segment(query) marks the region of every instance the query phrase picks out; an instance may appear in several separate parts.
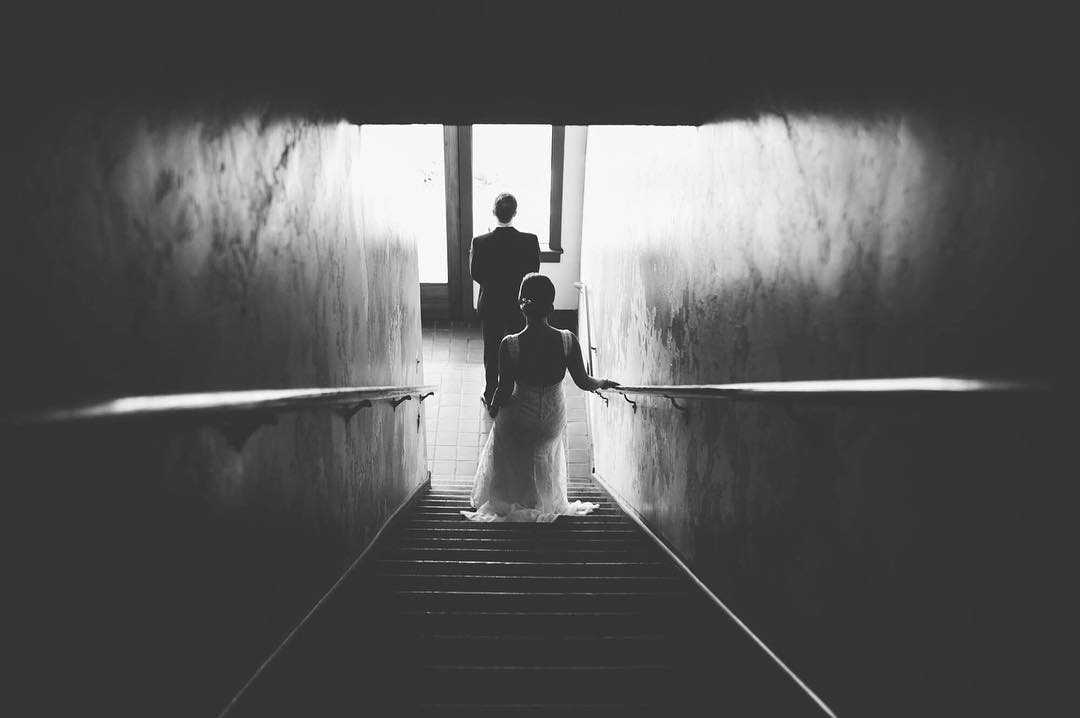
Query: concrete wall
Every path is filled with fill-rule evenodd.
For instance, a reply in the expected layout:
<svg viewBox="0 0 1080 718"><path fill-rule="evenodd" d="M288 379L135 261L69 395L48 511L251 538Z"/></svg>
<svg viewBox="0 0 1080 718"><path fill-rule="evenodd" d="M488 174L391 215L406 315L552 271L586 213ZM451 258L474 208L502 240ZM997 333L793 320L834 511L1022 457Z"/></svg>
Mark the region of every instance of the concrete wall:
<svg viewBox="0 0 1080 718"><path fill-rule="evenodd" d="M419 296L414 239L396 228L381 196L380 167L365 162L364 134L356 125L206 110L166 118L149 112L80 110L43 119L8 146L4 172L4 350L0 363L5 411L120 395L235 389L409 384L421 382ZM13 537L5 593L21 621L4 649L19 668L3 701L28 702L8 714L214 715L360 552L392 511L426 475L420 408L412 400L395 409L385 403L358 412L348 423L327 409L281 415L237 449L213 425L106 427L4 435L4 524Z"/></svg>
<svg viewBox="0 0 1080 718"><path fill-rule="evenodd" d="M1064 376L1078 365L1073 274L1077 265L1076 173L1063 154L1069 134L1049 122L896 113L873 116L776 116L690 128L590 127L581 278L588 286L598 374L632 385L965 374L1048 378ZM835 708L848 715L975 715L1053 705L1065 686L1055 652L1077 638L1066 578L1076 489L1061 469L1075 422L1058 406L963 402L834 408L690 401L688 423L664 400L643 399L638 413L618 397L608 406L590 398L596 470L654 526L744 620Z"/></svg>

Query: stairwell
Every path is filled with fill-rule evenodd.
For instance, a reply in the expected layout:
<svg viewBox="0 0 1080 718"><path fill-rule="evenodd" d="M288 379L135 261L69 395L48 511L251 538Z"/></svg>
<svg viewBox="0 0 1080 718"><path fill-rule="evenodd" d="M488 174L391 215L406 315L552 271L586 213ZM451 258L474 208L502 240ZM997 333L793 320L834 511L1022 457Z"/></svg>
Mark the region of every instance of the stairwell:
<svg viewBox="0 0 1080 718"><path fill-rule="evenodd" d="M228 716L305 715L685 715L794 716L823 714L811 698L677 568L662 550L593 481L577 479L570 488L571 497L599 502L601 509L586 517L562 517L552 524L475 524L457 513L468 506L468 485L450 480L432 488L409 509L287 647L250 686Z"/></svg>
<svg viewBox="0 0 1080 718"><path fill-rule="evenodd" d="M631 519L592 478L580 458L587 442L576 404L585 400L568 381L570 473L569 498L597 502L601 507L586 517L561 517L552 524L482 524L466 521L477 444L490 428L490 420L479 412L479 334L459 331L440 336L428 330L425 335L426 375L441 388L426 417L433 478L339 585L227 710L225 716L490 715L691 715L784 716L825 715L812 698L672 561L666 552Z"/></svg>

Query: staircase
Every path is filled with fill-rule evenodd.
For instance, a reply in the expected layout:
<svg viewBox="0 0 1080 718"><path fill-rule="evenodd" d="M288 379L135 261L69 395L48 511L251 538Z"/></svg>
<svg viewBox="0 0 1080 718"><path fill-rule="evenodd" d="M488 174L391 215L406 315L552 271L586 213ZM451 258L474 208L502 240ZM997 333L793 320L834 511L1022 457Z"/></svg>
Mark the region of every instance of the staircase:
<svg viewBox="0 0 1080 718"><path fill-rule="evenodd" d="M469 485L445 480L422 497L282 651L248 688L226 716L328 716L393 715L783 716L824 715L815 702L669 560L666 554L591 480L571 479L570 498L599 502L602 508L585 517L561 517L553 524L477 524L466 521L458 511L468 508Z"/></svg>

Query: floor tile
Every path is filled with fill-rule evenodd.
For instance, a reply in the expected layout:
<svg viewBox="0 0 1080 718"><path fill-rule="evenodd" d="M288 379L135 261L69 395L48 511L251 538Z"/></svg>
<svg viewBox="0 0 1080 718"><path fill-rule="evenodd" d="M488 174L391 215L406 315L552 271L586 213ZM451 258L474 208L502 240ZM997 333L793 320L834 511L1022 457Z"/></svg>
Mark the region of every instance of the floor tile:
<svg viewBox="0 0 1080 718"><path fill-rule="evenodd" d="M584 420L579 422L568 422L567 427L567 432L569 436L578 435L586 436L586 426Z"/></svg>
<svg viewBox="0 0 1080 718"><path fill-rule="evenodd" d="M434 481L463 483L470 486L473 479L477 457L489 435L492 421L479 401L485 382L482 360L483 352L482 335L476 327L439 327L423 329L424 382L436 385L439 391L424 404L425 446ZM591 470L591 453L585 420L586 393L575 385L568 375L564 383L568 417L567 440L570 475L575 478L586 478Z"/></svg>
<svg viewBox="0 0 1080 718"><path fill-rule="evenodd" d="M444 460L454 460L456 457L457 445L436 445L433 457L435 461Z"/></svg>
<svg viewBox="0 0 1080 718"><path fill-rule="evenodd" d="M472 431L467 431L457 434L457 445L463 447L478 447L480 443L479 440L479 433Z"/></svg>
<svg viewBox="0 0 1080 718"><path fill-rule="evenodd" d="M437 448L440 446L456 446L459 444L458 439L458 432L455 430L435 431L435 436L431 445ZM429 446L429 457L432 453Z"/></svg>

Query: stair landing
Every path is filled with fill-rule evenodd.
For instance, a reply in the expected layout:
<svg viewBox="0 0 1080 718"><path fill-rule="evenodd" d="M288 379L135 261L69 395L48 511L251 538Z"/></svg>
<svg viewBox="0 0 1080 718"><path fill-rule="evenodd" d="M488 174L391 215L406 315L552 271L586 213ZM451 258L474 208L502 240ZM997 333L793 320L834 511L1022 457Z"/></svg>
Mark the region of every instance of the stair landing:
<svg viewBox="0 0 1080 718"><path fill-rule="evenodd" d="M483 356L483 340L479 329L468 327L446 327L439 325L423 328L423 349L424 383L437 386L436 394L424 401L425 433L428 462L434 488L438 488L445 482L472 482L479 450L490 431L491 420L480 401L484 383ZM588 479L592 472L590 447L585 418L585 392L577 387L567 375L564 381L567 409L567 441L570 478Z"/></svg>

